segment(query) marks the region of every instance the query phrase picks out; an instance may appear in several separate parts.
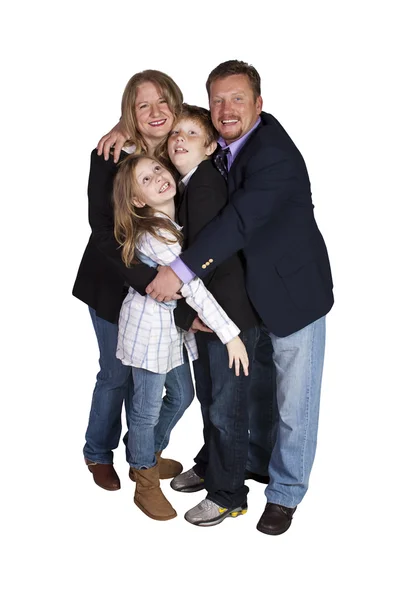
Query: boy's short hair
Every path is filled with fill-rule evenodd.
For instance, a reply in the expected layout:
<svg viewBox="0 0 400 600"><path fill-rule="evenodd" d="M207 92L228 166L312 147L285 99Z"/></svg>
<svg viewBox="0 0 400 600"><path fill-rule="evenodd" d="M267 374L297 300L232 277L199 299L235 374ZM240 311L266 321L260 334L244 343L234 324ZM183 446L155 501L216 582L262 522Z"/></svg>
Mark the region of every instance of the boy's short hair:
<svg viewBox="0 0 400 600"><path fill-rule="evenodd" d="M176 123L184 119L188 119L192 120L200 126L205 134L205 147L209 146L212 142L217 141L219 137L219 133L213 126L211 118L210 111L204 108L184 103L183 102L181 111L176 119Z"/></svg>

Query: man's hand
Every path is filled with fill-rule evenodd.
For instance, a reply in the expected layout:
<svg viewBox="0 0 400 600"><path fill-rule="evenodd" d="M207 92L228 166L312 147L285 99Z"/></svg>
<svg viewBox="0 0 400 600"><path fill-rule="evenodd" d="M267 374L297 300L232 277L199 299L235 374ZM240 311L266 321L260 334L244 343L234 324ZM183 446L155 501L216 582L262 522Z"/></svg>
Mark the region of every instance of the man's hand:
<svg viewBox="0 0 400 600"><path fill-rule="evenodd" d="M157 275L153 281L147 286L146 291L152 298L160 302L163 301L168 301L174 298L179 289L181 288L182 282L172 269L168 266L161 266Z"/></svg>
<svg viewBox="0 0 400 600"><path fill-rule="evenodd" d="M121 125L119 122L111 131L102 137L98 143L97 148L97 153L99 156L104 153L104 159L108 161L111 148L114 147L114 163L118 162L121 150L125 143L129 137L128 133L121 129Z"/></svg>
<svg viewBox="0 0 400 600"><path fill-rule="evenodd" d="M194 320L189 331L195 333L199 331L211 333L213 333L213 330L207 327L199 317L197 315Z"/></svg>

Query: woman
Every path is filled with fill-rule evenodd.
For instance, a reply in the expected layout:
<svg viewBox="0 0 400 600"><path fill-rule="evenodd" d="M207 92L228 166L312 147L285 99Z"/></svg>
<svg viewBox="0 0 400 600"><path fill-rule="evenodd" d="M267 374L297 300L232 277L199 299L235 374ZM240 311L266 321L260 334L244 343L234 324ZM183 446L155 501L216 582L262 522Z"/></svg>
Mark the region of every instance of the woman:
<svg viewBox="0 0 400 600"><path fill-rule="evenodd" d="M92 232L81 262L72 294L87 304L97 338L100 354L100 369L94 389L85 446L83 450L85 461L97 485L108 490L120 489L120 480L113 466L113 451L118 445L121 433L121 412L123 402L128 403L133 393L131 367L123 365L116 357L119 310L130 285L144 296L146 287L156 274L156 270L144 265L137 265L132 269L125 266L121 258L121 252L114 237L114 224L112 202L113 181L118 167L113 161L107 161L93 149L88 187L89 209L89 221ZM123 94L121 126L129 137L121 155L121 159L132 153L153 155L169 133L175 117L179 113L183 99L181 90L169 76L157 70L147 70L136 74L130 79ZM172 428L189 405L182 399L193 398L193 389L184 394L173 385L167 391L156 432L156 449L161 478L171 478L182 472L182 465L176 461L160 458L161 451L167 446Z"/></svg>

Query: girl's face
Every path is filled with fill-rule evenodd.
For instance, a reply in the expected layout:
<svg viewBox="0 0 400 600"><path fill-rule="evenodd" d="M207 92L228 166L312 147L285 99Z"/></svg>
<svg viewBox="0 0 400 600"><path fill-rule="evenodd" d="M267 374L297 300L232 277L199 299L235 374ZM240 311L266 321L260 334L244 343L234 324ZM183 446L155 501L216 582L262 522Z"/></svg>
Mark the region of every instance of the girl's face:
<svg viewBox="0 0 400 600"><path fill-rule="evenodd" d="M138 86L135 105L135 112L138 129L141 134L150 148L154 148L171 130L174 118L166 100L161 93L152 82L144 82Z"/></svg>
<svg viewBox="0 0 400 600"><path fill-rule="evenodd" d="M141 158L136 166L134 175L136 184L141 196L134 201L135 206L141 207L147 205L157 210L165 209L165 206L172 202L176 193L176 185L172 174L159 163L153 159L147 158Z"/></svg>

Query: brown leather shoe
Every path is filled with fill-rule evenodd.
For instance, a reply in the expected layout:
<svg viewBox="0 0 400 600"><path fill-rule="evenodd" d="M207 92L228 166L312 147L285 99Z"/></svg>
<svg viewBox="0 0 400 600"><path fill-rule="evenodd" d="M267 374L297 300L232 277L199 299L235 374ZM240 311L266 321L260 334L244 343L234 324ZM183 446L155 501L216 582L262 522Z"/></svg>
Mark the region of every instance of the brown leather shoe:
<svg viewBox="0 0 400 600"><path fill-rule="evenodd" d="M159 479L171 479L178 475L182 472L183 468L181 463L172 459L166 459L161 456L161 452L157 452L156 457L157 463L159 467ZM135 481L135 469L132 467L130 467L129 472L129 476L132 481Z"/></svg>
<svg viewBox="0 0 400 600"><path fill-rule="evenodd" d="M115 491L120 489L120 480L112 464L108 464L96 463L85 458L85 462L89 470L92 474L95 482L98 486L106 490L111 491Z"/></svg>
<svg viewBox="0 0 400 600"><path fill-rule="evenodd" d="M287 531L291 524L293 515L297 507L291 508L272 503L267 503L264 511L257 525L257 530L268 535L279 535Z"/></svg>
<svg viewBox="0 0 400 600"><path fill-rule="evenodd" d="M270 479L268 475L261 475L257 473L249 472L251 471L246 470L245 473L245 480L251 479L263 484L269 484Z"/></svg>

